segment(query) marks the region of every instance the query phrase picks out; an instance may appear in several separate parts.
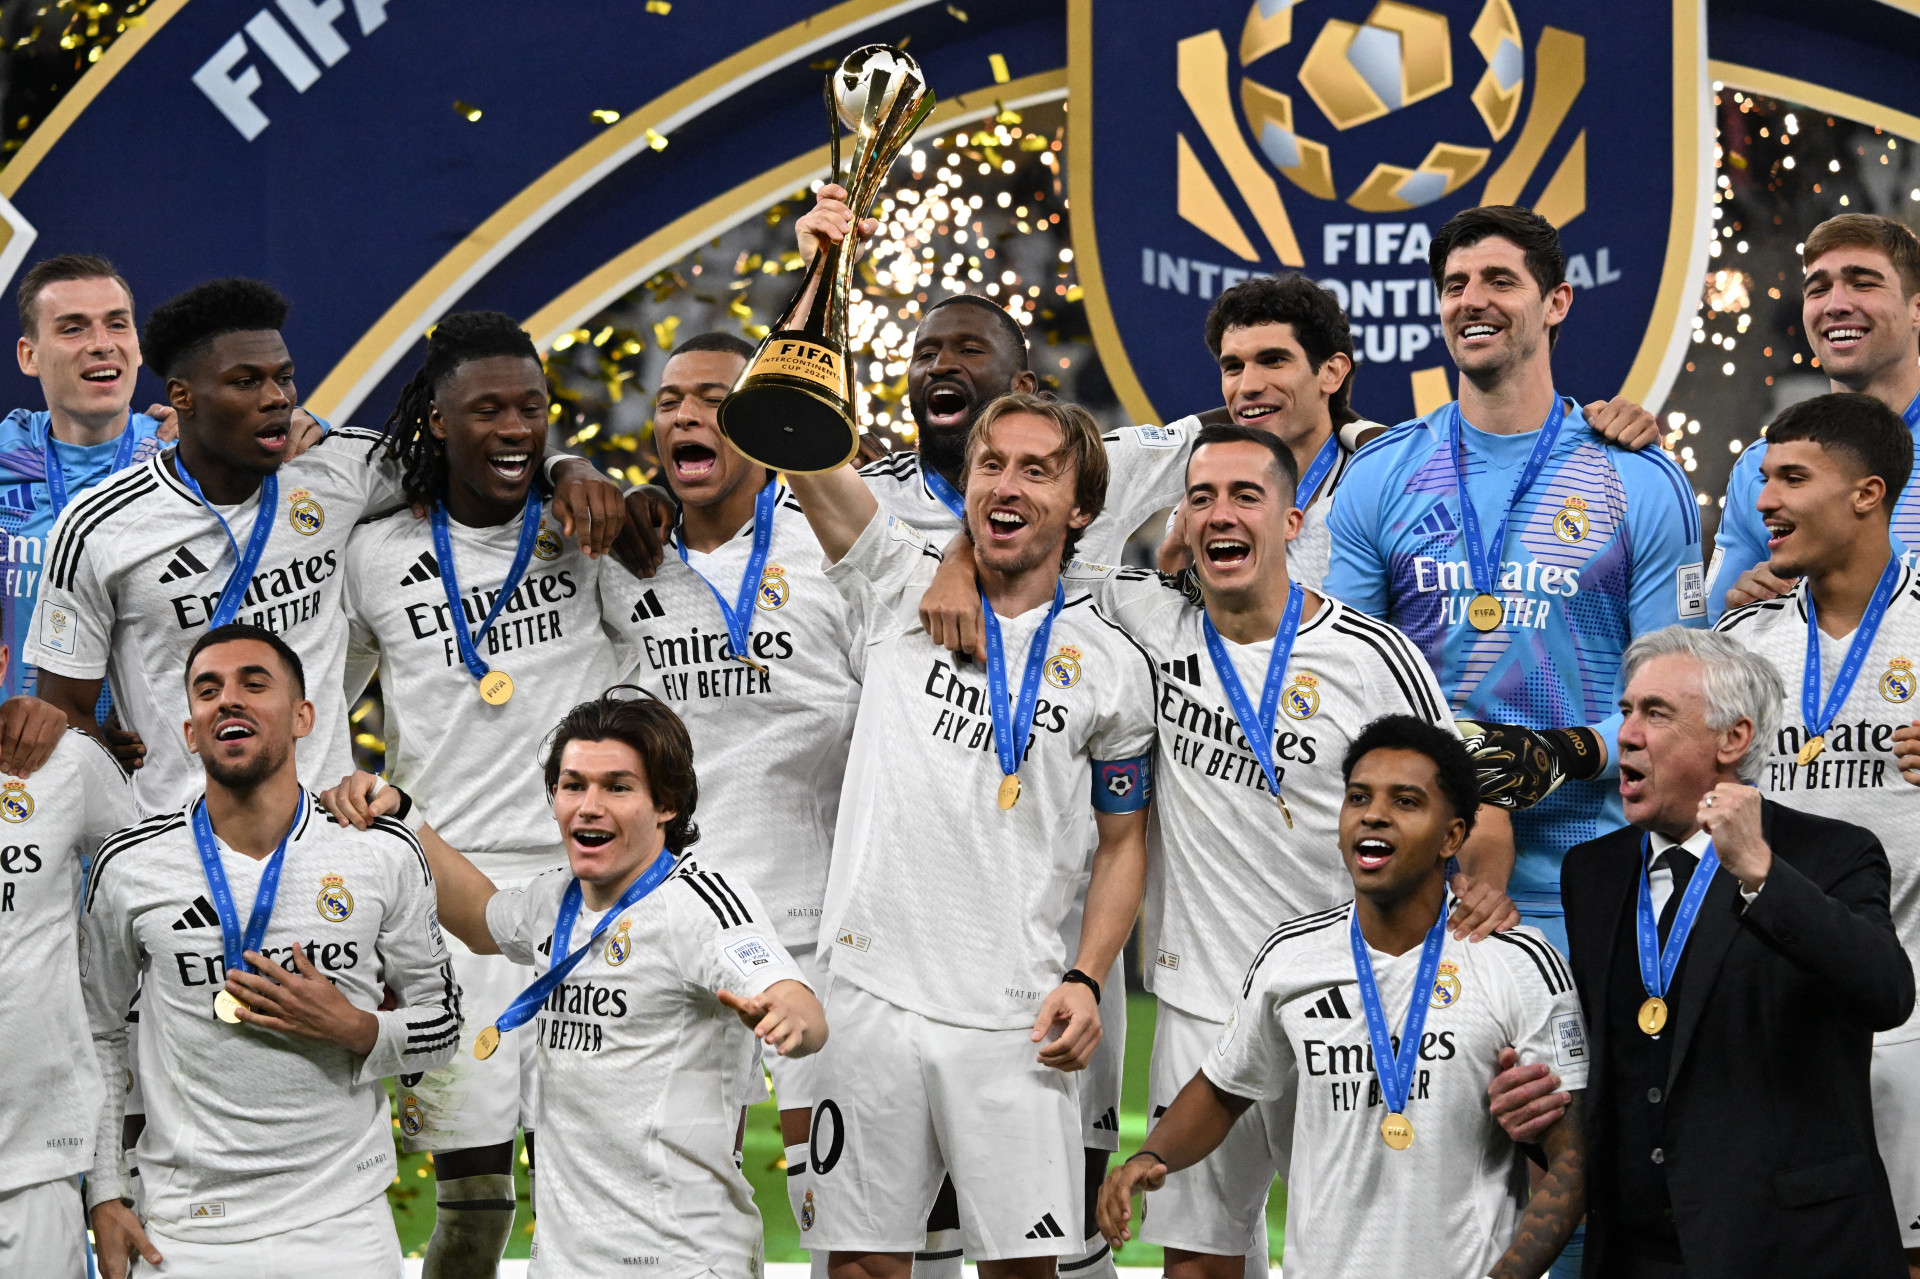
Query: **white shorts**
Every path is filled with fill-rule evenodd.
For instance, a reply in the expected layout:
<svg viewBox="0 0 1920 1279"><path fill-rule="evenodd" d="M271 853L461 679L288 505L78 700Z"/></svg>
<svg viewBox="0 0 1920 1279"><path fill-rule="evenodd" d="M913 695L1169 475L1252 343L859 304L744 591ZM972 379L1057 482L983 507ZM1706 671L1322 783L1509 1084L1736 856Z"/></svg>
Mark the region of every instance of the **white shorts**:
<svg viewBox="0 0 1920 1279"><path fill-rule="evenodd" d="M472 1057L473 1042L480 1029L491 1024L533 980L533 971L500 955L476 955L449 932L446 941L461 994L463 1026L456 1055L446 1066L422 1075L399 1075L395 1090L403 1149L409 1153L454 1151L485 1147L513 1140L518 1130L533 1123L537 1036L530 1026L504 1036L495 1054L483 1062Z"/></svg>
<svg viewBox="0 0 1920 1279"><path fill-rule="evenodd" d="M1887 1044L1876 1044L1872 1050L1871 1093L1877 1142L1890 1186L1905 1249L1920 1248L1920 1038Z"/></svg>
<svg viewBox="0 0 1920 1279"><path fill-rule="evenodd" d="M399 1242L385 1193L358 1208L300 1229L241 1242L215 1243L187 1242L167 1237L148 1225L148 1237L164 1259L157 1268L138 1258L130 1270L131 1279L313 1279L317 1276L352 1276L356 1279L402 1279L404 1271Z"/></svg>
<svg viewBox="0 0 1920 1279"><path fill-rule="evenodd" d="M803 1230L802 1246L817 1251L912 1253L926 1243L929 1214L946 1174L956 1191L962 1246L976 1261L1081 1253L1084 1162L1075 1076L1041 1065L1029 1029L987 1030L953 1026L907 1012L837 978L829 993L830 1036L821 1054L811 1140L812 1225Z"/></svg>
<svg viewBox="0 0 1920 1279"><path fill-rule="evenodd" d="M86 1217L76 1177L67 1177L0 1192L0 1275L45 1277L49 1279L82 1279L87 1273Z"/></svg>
<svg viewBox="0 0 1920 1279"><path fill-rule="evenodd" d="M1118 1110L1121 1100L1128 1012L1123 961L1119 956L1103 979L1099 1007L1103 1037L1086 1069L1079 1073L1080 1110L1082 1125L1082 1144L1086 1149L1117 1152L1119 1139Z"/></svg>
<svg viewBox="0 0 1920 1279"><path fill-rule="evenodd" d="M1269 1191L1277 1172L1286 1168L1290 1148L1291 1110L1276 1103L1255 1102L1234 1125L1224 1142L1201 1163L1169 1175L1163 1188L1144 1197L1140 1238L1155 1244L1218 1256L1237 1256L1266 1251L1265 1212ZM1155 1121L1199 1070L1206 1055L1214 1050L1223 1024L1187 1014L1162 1001L1159 1007L1149 1075L1148 1110Z"/></svg>

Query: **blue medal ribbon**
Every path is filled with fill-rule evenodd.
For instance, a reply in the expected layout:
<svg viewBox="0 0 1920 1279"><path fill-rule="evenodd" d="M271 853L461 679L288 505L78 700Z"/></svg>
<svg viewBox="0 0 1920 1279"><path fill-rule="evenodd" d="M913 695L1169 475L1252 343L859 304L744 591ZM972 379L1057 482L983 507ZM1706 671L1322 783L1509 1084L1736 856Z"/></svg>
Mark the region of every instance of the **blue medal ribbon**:
<svg viewBox="0 0 1920 1279"><path fill-rule="evenodd" d="M254 572L269 540L278 503L277 473L270 473L263 477L259 491L259 502L247 546L242 552L226 519L215 509L185 466L178 447L174 452L174 469L205 510L219 523L235 556L235 568L219 594L219 601L209 619L208 630L216 629L229 623L234 619L249 589Z"/></svg>
<svg viewBox="0 0 1920 1279"><path fill-rule="evenodd" d="M1811 588L1805 592L1807 634L1801 700L1802 719L1809 734L1808 745L1823 737L1846 700L1864 664L1894 594L1903 566L1901 557L1890 555L1828 694L1822 704L1822 666L1816 608ZM1803 764L1811 761L1812 755L1800 760Z"/></svg>
<svg viewBox="0 0 1920 1279"><path fill-rule="evenodd" d="M1642 834L1642 870L1638 899L1636 930L1639 964L1644 988L1650 999L1664 999L1711 881L1720 864L1716 851L1711 843L1697 865L1677 908L1665 947L1659 950L1657 924L1652 905L1649 868L1651 844L1650 836Z"/></svg>
<svg viewBox="0 0 1920 1279"><path fill-rule="evenodd" d="M964 526L965 522L964 499L943 476L923 459L921 464L924 483L930 493Z"/></svg>
<svg viewBox="0 0 1920 1279"><path fill-rule="evenodd" d="M45 477L53 515L56 521L70 501L62 466L59 460L50 423L43 446ZM137 442L130 415L127 427L122 433L113 464L113 472L124 470L131 464Z"/></svg>
<svg viewBox="0 0 1920 1279"><path fill-rule="evenodd" d="M463 662L476 681L484 678L492 668L478 655L477 646L489 632L524 577L540 533L542 499L537 487L529 487L515 557L507 575L484 619L476 631L469 632L453 555L448 516L443 502L433 502L430 513L433 539L445 595L450 608L454 633Z"/></svg>
<svg viewBox="0 0 1920 1279"><path fill-rule="evenodd" d="M1909 428L1920 429L1920 395L1916 395L1903 412L1903 419Z"/></svg>
<svg viewBox="0 0 1920 1279"><path fill-rule="evenodd" d="M1491 595L1494 591L1512 512L1539 477L1551 455L1566 414L1565 402L1555 391L1553 406L1489 542L1482 539L1480 518L1468 492L1460 413L1457 401L1450 407L1448 422L1449 447L1452 457L1466 553L1475 588L1479 593Z"/></svg>
<svg viewBox="0 0 1920 1279"><path fill-rule="evenodd" d="M1031 727L1053 625L1064 604L1064 586L1057 583L1052 605L1030 642L1017 708L1010 705L1005 655L999 621L983 589L980 595L985 627L986 662L994 742L1001 770L1006 777L1016 777Z"/></svg>
<svg viewBox="0 0 1920 1279"><path fill-rule="evenodd" d="M770 551L771 536L777 507L777 485L769 481L756 497L752 546L738 589L735 603L731 607L713 583L697 570L693 570L709 587L721 611L728 630L733 658L760 669L766 669L752 660L750 652L751 629L758 589ZM676 537L676 548L682 560L692 569L684 539Z"/></svg>
<svg viewBox="0 0 1920 1279"><path fill-rule="evenodd" d="M564 892L551 936L549 952L550 968L515 997L495 1022L493 1028L502 1035L523 1025L539 1011L553 990L561 984L581 962L599 937L615 919L648 895L668 878L675 866L676 858L672 851L663 849L660 855L627 889L596 925L585 943L578 950L566 951L584 898L580 880L573 877Z"/></svg>
<svg viewBox="0 0 1920 1279"><path fill-rule="evenodd" d="M240 926L235 901L221 861L203 796L192 808L190 824L208 888L219 921L226 972L253 972L243 953L260 950L274 907L286 850L304 808L309 802L304 788L286 834L264 865L244 933Z"/></svg>
<svg viewBox="0 0 1920 1279"><path fill-rule="evenodd" d="M1301 477L1297 486L1295 506L1303 510L1311 503L1319 486L1331 471L1338 459L1340 450L1337 432L1325 442L1306 471Z"/></svg>
<svg viewBox="0 0 1920 1279"><path fill-rule="evenodd" d="M1297 634L1306 593L1298 584L1290 582L1288 599L1273 644L1263 684L1262 698L1257 713L1210 615L1203 614L1203 630L1211 660L1240 724L1243 734L1262 769L1272 793L1280 802L1290 828L1293 822L1286 811L1273 756L1272 737L1285 673Z"/></svg>
<svg viewBox="0 0 1920 1279"><path fill-rule="evenodd" d="M1390 1035L1366 942L1363 936L1356 902L1350 917L1350 944L1373 1051L1374 1068L1389 1114L1404 1117L1446 931L1447 912L1443 901L1437 919L1426 936L1397 1053Z"/></svg>

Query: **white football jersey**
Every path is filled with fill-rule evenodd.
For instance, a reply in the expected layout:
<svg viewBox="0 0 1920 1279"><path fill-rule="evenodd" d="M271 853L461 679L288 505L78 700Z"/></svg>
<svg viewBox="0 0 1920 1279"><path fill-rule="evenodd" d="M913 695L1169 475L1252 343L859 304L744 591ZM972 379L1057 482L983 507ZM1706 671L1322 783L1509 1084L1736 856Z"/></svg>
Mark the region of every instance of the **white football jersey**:
<svg viewBox="0 0 1920 1279"><path fill-rule="evenodd" d="M769 555L755 597L749 652L764 672L733 659L726 622L712 588L734 602L753 546L753 524L711 553L689 552L689 568L670 543L658 574L642 582L615 566L602 578L608 625L623 632L638 658L637 680L678 712L690 732L698 778L701 862L748 882L768 907L782 945L802 950L815 944L859 687L854 664L865 638L851 610L824 572L825 556L797 502L783 486L778 490Z"/></svg>
<svg viewBox="0 0 1920 1279"><path fill-rule="evenodd" d="M842 796L819 944L834 974L901 1008L956 1025L998 1030L1028 1026L1069 965L1061 932L1093 839L1093 788L1098 762L1136 761L1151 749L1154 670L1145 652L1083 592L1070 590L1052 629L1044 677L1019 772L1022 796L1010 812L995 802L1003 777L995 748L984 663L957 664L919 625L916 606L940 559L922 534L895 517L878 513L846 557L828 571L868 630L861 699ZM1040 607L1000 620L1011 699L1017 699L1029 645L1048 611Z"/></svg>
<svg viewBox="0 0 1920 1279"><path fill-rule="evenodd" d="M430 522L405 510L357 527L349 543L343 599L356 649L378 650L388 777L423 806L437 832L495 879L520 879L567 863L544 787L542 745L563 714L617 682L623 665L601 621L600 579L608 560L591 560L562 535L549 503L525 575L477 650L483 661L514 679L511 699L499 706L486 703L460 655L453 627L463 623L472 635L498 595L515 558L523 517L482 529L448 521L464 617L456 622L447 603Z"/></svg>
<svg viewBox="0 0 1920 1279"><path fill-rule="evenodd" d="M1482 1279L1505 1252L1529 1194L1527 1160L1488 1112L1486 1091L1503 1047L1516 1047L1522 1062L1548 1064L1568 1092L1586 1087L1590 1056L1577 992L1564 962L1538 930L1523 926L1476 944L1445 938L1405 1112L1415 1136L1408 1150L1387 1148L1378 1128L1387 1111L1381 1095L1349 937L1352 902L1284 924L1265 941L1241 988L1241 996L1202 1070L1218 1087L1241 1097L1290 1104L1294 1117L1286 1238L1288 1279L1370 1279L1390 1275ZM1419 945L1396 957L1368 949L1390 1032L1403 1028L1422 954Z"/></svg>
<svg viewBox="0 0 1920 1279"><path fill-rule="evenodd" d="M0 1043L7 1044L6 1090L0 1094L0 1194L85 1171L92 1167L96 1127L104 1095L102 1077L95 1067L79 975L78 904L82 865L111 833L132 822L134 814L125 776L103 745L76 730L66 732L43 767L27 780L0 774L0 971L12 975L0 987Z"/></svg>
<svg viewBox="0 0 1920 1279"><path fill-rule="evenodd" d="M174 450L119 474L70 504L53 529L25 661L77 680L109 677L121 720L146 743L145 765L134 773L132 793L142 814L182 808L201 785L202 770L186 748L182 726L188 718L184 659L207 625L236 563L226 533L170 468ZM297 745L301 782L317 790L333 786L353 768L342 677L348 632L340 595L347 540L356 520L403 503L397 462L367 453L382 437L373 432L337 427L305 453L280 467L273 529L235 620L276 632L301 656L315 713L314 730ZM258 491L243 504L218 509L241 547L246 547L261 503Z"/></svg>
<svg viewBox="0 0 1920 1279"><path fill-rule="evenodd" d="M540 1085L534 1126L540 1137L532 1275L609 1275L631 1266L665 1278L701 1273L756 1274L761 1251L761 1223L750 1186L733 1159L742 1097L759 1066L758 1040L714 995L722 988L748 998L781 981L808 982L780 943L751 887L685 856L670 878L616 919L528 1025L512 1033L536 1036ZM571 873L561 869L494 896L486 907L489 930L505 956L542 974L550 967L552 932ZM604 913L580 910L568 948L584 945Z"/></svg>
<svg viewBox="0 0 1920 1279"><path fill-rule="evenodd" d="M1203 629L1204 612L1167 580L1150 571L1075 562L1065 575L1071 589L1086 589L1148 651L1162 672L1156 717L1159 739L1142 957L1152 993L1191 1015L1224 1022L1255 948L1276 922L1325 908L1351 896L1352 886L1338 849L1338 823L1345 792L1340 765L1349 745L1376 717L1404 713L1451 729L1445 698L1419 651L1396 629L1325 596L1316 612L1302 617L1286 672L1273 737L1273 759L1293 825L1287 827L1211 660ZM1269 639L1249 646L1223 640L1249 699L1258 706L1274 642Z"/></svg>
<svg viewBox="0 0 1920 1279"><path fill-rule="evenodd" d="M127 1013L138 980L141 988L138 1071L148 1121L132 1157L140 1166L143 1215L166 1236L207 1243L243 1241L308 1226L351 1210L382 1194L395 1175L393 1134L383 1077L432 1070L451 1060L460 1030L459 994L436 915L433 883L419 845L398 821L380 818L365 832L334 824L310 793L302 792L261 954L292 972L295 947L357 1007L379 1020L376 1047L362 1059L339 1047L217 1019L213 1002L226 980L222 935L186 810L153 817L112 835L97 856L85 897L83 983L94 1044L103 1078L124 1079L128 1064ZM88 1187L88 1205L131 1194L120 1137L124 1106L119 1088L107 1090ZM243 929L266 863L216 843ZM390 991L398 1006L379 1010Z"/></svg>
<svg viewBox="0 0 1920 1279"><path fill-rule="evenodd" d="M1810 764L1800 765L1797 755L1809 734L1802 715L1801 691L1806 655L1806 580L1785 596L1728 611L1715 628L1772 663L1786 687L1781 723L1758 784L1764 793L1790 807L1863 826L1878 836L1891 863L1891 919L1911 959L1920 967L1920 789L1904 780L1892 751L1892 733L1920 719L1920 576L1911 564L1902 568L1896 591L1854 684L1826 733L1824 750ZM1852 634L1838 640L1821 631L1822 705L1848 652ZM1920 1038L1920 1014L1900 1027L1875 1035L1877 1044Z"/></svg>

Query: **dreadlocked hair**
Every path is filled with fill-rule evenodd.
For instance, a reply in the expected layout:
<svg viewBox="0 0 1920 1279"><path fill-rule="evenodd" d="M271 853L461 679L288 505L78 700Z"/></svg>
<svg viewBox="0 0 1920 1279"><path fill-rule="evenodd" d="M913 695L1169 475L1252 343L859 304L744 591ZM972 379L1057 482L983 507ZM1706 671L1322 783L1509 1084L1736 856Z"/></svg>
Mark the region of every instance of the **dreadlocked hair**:
<svg viewBox="0 0 1920 1279"><path fill-rule="evenodd" d="M409 502L431 502L443 498L449 485L444 442L433 435L429 423L431 405L439 389L462 364L472 360L500 356L522 357L539 362L540 357L529 335L510 316L494 311L473 311L448 314L428 334L426 354L421 366L403 389L385 424L385 439L373 447L404 461L403 488Z"/></svg>

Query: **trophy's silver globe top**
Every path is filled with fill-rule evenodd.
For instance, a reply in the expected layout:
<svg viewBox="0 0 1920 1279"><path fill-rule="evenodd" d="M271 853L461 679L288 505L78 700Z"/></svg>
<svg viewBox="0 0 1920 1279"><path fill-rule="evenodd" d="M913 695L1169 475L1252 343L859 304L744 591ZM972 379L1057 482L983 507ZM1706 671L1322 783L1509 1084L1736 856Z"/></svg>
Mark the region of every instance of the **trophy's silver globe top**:
<svg viewBox="0 0 1920 1279"><path fill-rule="evenodd" d="M857 132L862 124L870 92L877 87L883 90L898 71L913 87L922 87L926 81L916 61L902 50L889 45L875 44L856 49L844 58L832 76L832 85L840 120L847 127Z"/></svg>

